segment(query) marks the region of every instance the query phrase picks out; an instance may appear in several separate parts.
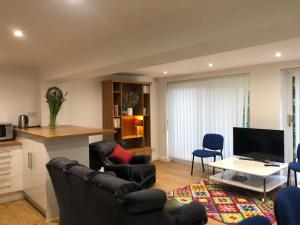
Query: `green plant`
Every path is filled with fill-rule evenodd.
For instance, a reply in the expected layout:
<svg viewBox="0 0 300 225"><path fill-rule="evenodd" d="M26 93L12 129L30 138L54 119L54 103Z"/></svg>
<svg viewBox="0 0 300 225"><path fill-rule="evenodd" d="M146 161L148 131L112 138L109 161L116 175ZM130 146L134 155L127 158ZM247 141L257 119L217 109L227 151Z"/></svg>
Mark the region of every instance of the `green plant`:
<svg viewBox="0 0 300 225"><path fill-rule="evenodd" d="M50 116L49 128L55 128L56 126L56 119L58 114L60 110L62 105L66 100L65 98L68 92L67 91L64 95L62 91L62 90L57 87L50 87L47 92L46 95L47 102L49 106Z"/></svg>
<svg viewBox="0 0 300 225"><path fill-rule="evenodd" d="M128 108L133 108L137 106L139 102L139 97L138 93L134 92L131 89L130 91L124 94L122 100L123 106L125 109Z"/></svg>

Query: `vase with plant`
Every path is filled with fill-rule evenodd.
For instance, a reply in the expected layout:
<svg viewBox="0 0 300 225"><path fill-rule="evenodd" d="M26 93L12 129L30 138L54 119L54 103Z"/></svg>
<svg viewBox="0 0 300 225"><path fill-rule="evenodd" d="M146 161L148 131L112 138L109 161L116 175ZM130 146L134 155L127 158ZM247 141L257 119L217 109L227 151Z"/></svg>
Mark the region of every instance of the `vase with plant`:
<svg viewBox="0 0 300 225"><path fill-rule="evenodd" d="M63 103L66 101L66 98L65 98L68 92L67 91L64 95L62 91L62 90L57 87L50 87L47 92L46 96L47 102L49 106L50 115L49 128L55 128L56 126L56 119L59 112Z"/></svg>
<svg viewBox="0 0 300 225"><path fill-rule="evenodd" d="M138 104L139 100L139 96L138 93L135 92L131 90L130 91L124 94L122 100L124 110L125 109L127 109L127 115L132 116L133 114L133 108L135 108Z"/></svg>

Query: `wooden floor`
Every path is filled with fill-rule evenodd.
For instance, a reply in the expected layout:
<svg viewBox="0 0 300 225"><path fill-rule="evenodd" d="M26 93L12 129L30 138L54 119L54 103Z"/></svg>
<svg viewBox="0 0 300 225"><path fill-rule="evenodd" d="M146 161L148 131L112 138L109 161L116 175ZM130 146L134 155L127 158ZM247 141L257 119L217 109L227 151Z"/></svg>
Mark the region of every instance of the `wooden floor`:
<svg viewBox="0 0 300 225"><path fill-rule="evenodd" d="M186 164L174 162L169 162L155 161L157 168L157 183L155 184L155 188L160 188L166 191L170 191L186 185L191 184L195 181L199 180L199 177L203 177L207 178L207 174L200 173L200 168L196 166L194 170L194 176L190 176L190 166ZM54 221L47 223L45 222L45 218L34 208L25 200L19 200L1 205L0 206L0 225L58 225L58 221ZM213 220L209 219L208 225L219 225L224 224Z"/></svg>

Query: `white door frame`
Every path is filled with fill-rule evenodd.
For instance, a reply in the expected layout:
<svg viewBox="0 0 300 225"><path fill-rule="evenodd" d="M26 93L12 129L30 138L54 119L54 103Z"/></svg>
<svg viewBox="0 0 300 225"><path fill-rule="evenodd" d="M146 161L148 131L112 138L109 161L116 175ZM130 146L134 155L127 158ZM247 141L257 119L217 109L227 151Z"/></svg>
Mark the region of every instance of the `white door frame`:
<svg viewBox="0 0 300 225"><path fill-rule="evenodd" d="M293 134L293 125L289 122L288 115L293 115L293 107L292 80L292 76L286 72L288 71L286 70L282 70L283 76L284 85L283 86L283 111L282 109L283 117L282 115L284 132L285 144L285 162L292 162L294 158Z"/></svg>

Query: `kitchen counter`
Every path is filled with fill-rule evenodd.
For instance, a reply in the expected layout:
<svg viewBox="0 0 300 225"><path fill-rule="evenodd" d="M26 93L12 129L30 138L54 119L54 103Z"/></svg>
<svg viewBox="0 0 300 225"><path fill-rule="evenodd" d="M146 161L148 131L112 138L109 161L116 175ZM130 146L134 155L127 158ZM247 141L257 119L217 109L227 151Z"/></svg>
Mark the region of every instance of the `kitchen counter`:
<svg viewBox="0 0 300 225"><path fill-rule="evenodd" d="M93 128L74 126L68 125L64 125L62 126L58 126L53 129L48 128L50 127L30 128L21 129L17 128L16 131L19 136L28 135L39 138L42 138L47 140L51 140L67 138L74 137L83 136L87 136L100 135L104 133L111 133L115 132L112 130L104 129Z"/></svg>
<svg viewBox="0 0 300 225"><path fill-rule="evenodd" d="M1 141L0 143L0 147L14 146L18 146L21 145L21 142L14 140L9 140L7 141Z"/></svg>
<svg viewBox="0 0 300 225"><path fill-rule="evenodd" d="M81 127L77 126L66 125L64 126L57 126L54 130L48 127L16 129L17 136L17 140L22 143L23 165L23 184L24 194L28 201L29 201L46 216L47 221L57 218L59 215L59 210L56 199L51 180L45 166L49 160L58 157L65 157L77 161L85 166L89 167L89 136L100 135L106 133L113 133L115 130L109 130L94 128Z"/></svg>

